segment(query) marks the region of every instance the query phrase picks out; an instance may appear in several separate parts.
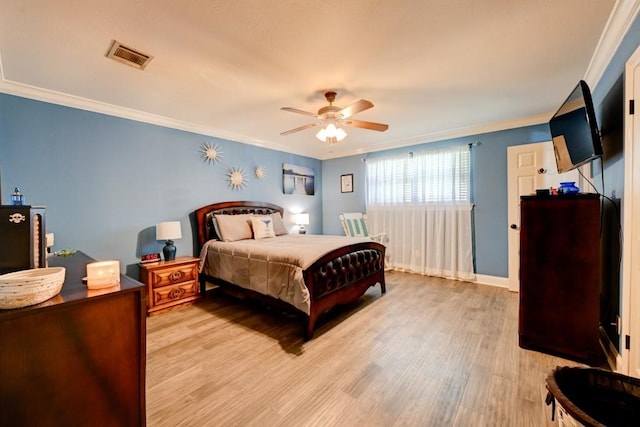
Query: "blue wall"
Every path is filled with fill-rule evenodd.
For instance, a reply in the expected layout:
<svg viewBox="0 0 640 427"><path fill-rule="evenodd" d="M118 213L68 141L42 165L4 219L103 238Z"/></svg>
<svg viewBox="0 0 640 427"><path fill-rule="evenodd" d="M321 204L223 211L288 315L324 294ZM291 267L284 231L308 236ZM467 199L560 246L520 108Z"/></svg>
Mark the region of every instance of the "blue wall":
<svg viewBox="0 0 640 427"><path fill-rule="evenodd" d="M285 225L297 231L288 214L296 210L310 213L311 223L308 228L311 233L322 233L322 165L319 160L138 122L8 95L0 94L0 171L2 178L2 203L7 205L14 186L19 186L28 204L47 206L46 231L55 233L55 249L80 249L96 259L119 259L129 275L138 276L135 266L141 253L160 251L163 244L155 241L155 224L162 221L181 220L183 239L176 241L179 255L192 255L194 251L189 215L200 206L224 200L249 200L268 201L285 207ZM314 168L317 180L315 196L285 195L282 190L282 163L290 163ZM230 167L244 167L248 185L243 190L232 190L228 186L226 174ZM223 149L222 162L212 165L203 161L200 151L204 142L215 142ZM266 166L267 176L263 181L255 178L254 169L258 164Z"/></svg>
<svg viewBox="0 0 640 427"><path fill-rule="evenodd" d="M366 155L352 156L323 161L323 174L324 178L322 183L324 199L323 208L323 234L345 235L338 217L341 213L348 212L364 212L365 200L365 161ZM353 192L347 193L341 193L341 175L345 174L353 174Z"/></svg>

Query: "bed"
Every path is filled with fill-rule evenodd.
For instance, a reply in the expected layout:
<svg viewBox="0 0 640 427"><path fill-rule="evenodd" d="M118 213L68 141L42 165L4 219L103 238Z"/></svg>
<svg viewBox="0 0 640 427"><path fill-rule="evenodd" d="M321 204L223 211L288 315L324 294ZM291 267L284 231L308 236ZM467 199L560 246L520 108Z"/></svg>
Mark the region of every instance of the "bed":
<svg viewBox="0 0 640 427"><path fill-rule="evenodd" d="M277 231L282 220L283 208L270 203L262 202L234 201L210 204L194 211L200 262L199 278L201 294L205 296L207 282L225 287L231 287L245 295L278 305L284 304L303 315L304 323L304 339L312 339L317 319L323 313L338 305L350 303L362 296L369 287L379 284L383 295L386 291L384 269L385 246L368 239L355 239L342 236L318 236L280 233L274 237L261 239L248 238L226 239L232 241L222 241L220 234L228 237L230 233L225 222L244 220L252 223L258 237L259 219L275 218L274 227Z"/></svg>

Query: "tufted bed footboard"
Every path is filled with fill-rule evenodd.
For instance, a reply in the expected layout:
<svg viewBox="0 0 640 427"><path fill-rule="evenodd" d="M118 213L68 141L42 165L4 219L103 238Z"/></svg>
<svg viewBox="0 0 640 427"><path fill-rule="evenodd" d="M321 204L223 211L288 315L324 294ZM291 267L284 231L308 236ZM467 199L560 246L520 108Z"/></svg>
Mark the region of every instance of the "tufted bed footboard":
<svg viewBox="0 0 640 427"><path fill-rule="evenodd" d="M304 271L305 282L311 296L311 311L307 319L305 334L307 340L312 338L317 319L321 314L337 305L351 302L359 298L369 287L379 283L381 288L381 293L385 293L386 289L384 273L384 265L385 247L379 243L373 242L359 243L346 246L335 252L325 255Z"/></svg>

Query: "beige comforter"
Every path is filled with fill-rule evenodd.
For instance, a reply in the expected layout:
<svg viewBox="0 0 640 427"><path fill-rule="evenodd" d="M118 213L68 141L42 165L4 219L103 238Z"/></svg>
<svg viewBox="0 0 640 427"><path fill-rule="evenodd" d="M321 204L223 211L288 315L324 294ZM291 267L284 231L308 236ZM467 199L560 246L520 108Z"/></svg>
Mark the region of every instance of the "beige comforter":
<svg viewBox="0 0 640 427"><path fill-rule="evenodd" d="M249 239L232 242L208 241L202 248L200 259L200 272L251 290L280 299L292 305L306 314L310 314L310 299L309 292L304 283L302 272L322 256L342 246L371 240L367 238L355 238L340 236L290 234L272 238L257 240Z"/></svg>

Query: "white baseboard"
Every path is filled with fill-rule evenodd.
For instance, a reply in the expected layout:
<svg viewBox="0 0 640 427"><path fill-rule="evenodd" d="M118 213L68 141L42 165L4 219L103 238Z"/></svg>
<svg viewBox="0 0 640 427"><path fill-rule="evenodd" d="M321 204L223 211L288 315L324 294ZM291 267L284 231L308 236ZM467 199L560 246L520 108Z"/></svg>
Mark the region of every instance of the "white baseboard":
<svg viewBox="0 0 640 427"><path fill-rule="evenodd" d="M492 286L500 287L509 289L509 282L508 278L495 276L482 275L476 274L476 278L475 283Z"/></svg>

